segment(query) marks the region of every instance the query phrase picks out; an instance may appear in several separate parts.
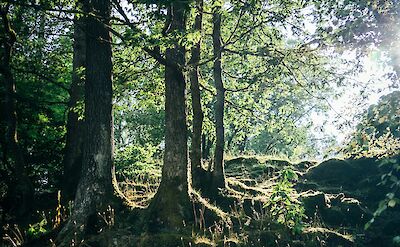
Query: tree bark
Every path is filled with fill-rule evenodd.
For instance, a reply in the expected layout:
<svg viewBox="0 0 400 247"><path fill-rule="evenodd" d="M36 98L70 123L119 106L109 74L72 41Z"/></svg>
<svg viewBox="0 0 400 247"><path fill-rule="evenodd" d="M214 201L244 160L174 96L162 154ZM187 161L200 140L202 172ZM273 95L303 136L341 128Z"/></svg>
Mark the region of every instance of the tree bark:
<svg viewBox="0 0 400 247"><path fill-rule="evenodd" d="M63 197L65 201L73 200L75 196L76 191L81 174L82 166L82 156L84 129L84 122L77 108L79 103L83 103L84 95L84 71L86 67L86 44L83 17L79 17L75 16L74 25L73 63L73 70L71 86L69 90L70 98L68 104L69 109L67 118L65 154L63 162L64 167L63 188Z"/></svg>
<svg viewBox="0 0 400 247"><path fill-rule="evenodd" d="M202 157L204 160L208 160L210 157L211 149L213 142L210 138L208 138L206 134L203 133L202 138Z"/></svg>
<svg viewBox="0 0 400 247"><path fill-rule="evenodd" d="M215 7L213 13L213 50L215 59L213 66L213 74L217 93L216 97L215 110L216 141L216 143L214 158L213 181L213 188L216 189L221 188L225 188L224 161L224 146L225 142L224 133L224 112L225 90L223 84L222 77L221 58L222 54L221 39L221 7Z"/></svg>
<svg viewBox="0 0 400 247"><path fill-rule="evenodd" d="M113 195L112 175L113 167L112 94L112 61L111 38L110 33L107 27L110 23L110 19L111 5L109 0L93 0L86 2L85 13L93 13L85 17L86 55L85 108L84 140L82 170L81 178L79 182L76 194L73 211L66 225L60 233L61 246L68 246L72 237L78 238L78 241L86 235L98 230L97 227L98 220L96 214L105 210L109 204Z"/></svg>
<svg viewBox="0 0 400 247"><path fill-rule="evenodd" d="M191 156L191 163L192 185L197 189L201 183L201 174L203 173L202 162L202 144L202 136L203 114L201 102L201 98L199 84L199 67L198 63L200 62L201 54L201 40L199 39L192 49L190 62L191 66L189 73L191 93L192 106L193 112L193 131L192 135ZM194 26L194 30L198 32L202 32L202 22L203 0L196 0L196 4L197 12L195 19Z"/></svg>
<svg viewBox="0 0 400 247"><path fill-rule="evenodd" d="M236 136L242 129L238 129L232 124L231 123L230 127L232 130L230 131L230 135L228 135L227 140L227 150L232 151L232 149L233 141Z"/></svg>
<svg viewBox="0 0 400 247"><path fill-rule="evenodd" d="M11 60L13 47L16 41L16 35L10 24L8 17L8 10L9 6L2 5L0 11L2 20L1 33L1 62L0 66L1 82L1 95L0 130L3 158L11 174L10 184L8 184L8 201L5 209L18 217L26 215L29 211L32 203L34 190L33 186L26 173L24 156L18 143L17 122L17 103L15 98L16 92L16 85L11 68Z"/></svg>
<svg viewBox="0 0 400 247"><path fill-rule="evenodd" d="M239 149L240 154L244 154L244 153L246 149L246 146L248 139L246 134L243 139L238 146L238 151Z"/></svg>
<svg viewBox="0 0 400 247"><path fill-rule="evenodd" d="M185 65L185 49L176 39L174 47L166 49L165 57L168 62L173 65L166 65L165 70L165 138L164 163L162 170L162 179L157 193L151 202L148 212L149 220L149 231L156 231L162 229L170 229L175 230L183 227L185 222L191 221L193 217L189 194L188 171L187 125L186 120L186 99L185 94L186 82L184 74L180 67ZM176 32L183 33L185 30L188 8L188 3L184 1L173 1L168 9L170 18L171 18L167 24L169 27L169 32Z"/></svg>

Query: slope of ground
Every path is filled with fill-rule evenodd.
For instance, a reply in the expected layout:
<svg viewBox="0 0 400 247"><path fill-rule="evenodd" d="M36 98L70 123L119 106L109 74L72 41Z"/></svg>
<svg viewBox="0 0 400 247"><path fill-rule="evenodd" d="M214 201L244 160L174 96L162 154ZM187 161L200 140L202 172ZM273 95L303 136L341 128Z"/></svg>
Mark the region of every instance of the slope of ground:
<svg viewBox="0 0 400 247"><path fill-rule="evenodd" d="M319 246L386 246L390 247L400 246L394 241L400 234L400 209L398 205L384 211L367 230L363 229L391 188L380 184L382 174L388 173L373 159L344 160L330 159L319 164L307 161L294 164L286 160L270 159L262 159L254 157L238 157L226 161L227 188L221 192L222 197L216 202L212 203L198 192L192 191L194 220L194 225L189 225L179 232L148 233L142 218L144 208L156 190L159 179L150 179L146 176L138 177L136 181L123 182L126 199L130 200L132 209L116 212L112 210L99 214L104 221L104 226L99 234L85 241L86 246L110 247L115 246L166 246L253 246L257 247L272 246L302 246L306 247ZM28 241L25 246L46 246L45 241Z"/></svg>

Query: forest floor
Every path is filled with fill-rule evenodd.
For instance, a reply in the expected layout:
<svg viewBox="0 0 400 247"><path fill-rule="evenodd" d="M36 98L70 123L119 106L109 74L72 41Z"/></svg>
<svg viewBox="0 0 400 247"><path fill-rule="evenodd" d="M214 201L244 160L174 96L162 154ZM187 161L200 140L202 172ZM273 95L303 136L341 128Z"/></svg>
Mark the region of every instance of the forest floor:
<svg viewBox="0 0 400 247"><path fill-rule="evenodd" d="M86 246L204 246L369 246L399 246L396 240L400 234L400 208L398 204L386 210L371 223L369 223L379 206L379 202L385 199L391 188L381 184L382 168L376 160L364 158L355 160L346 160L332 159L319 163L306 161L294 164L287 161L253 157L238 157L226 161L227 189L221 191L221 196L215 204L200 195L200 192L192 191L194 223L188 225L178 232L171 231L152 234L142 228L143 223L139 220L150 200L156 191L159 179L154 170L137 177L135 181L121 182L120 186L124 192L131 208L116 213L111 209L101 215L106 225L100 233L86 240ZM42 244L30 246L47 246Z"/></svg>
<svg viewBox="0 0 400 247"><path fill-rule="evenodd" d="M365 158L354 160L331 159L320 163L307 161L294 164L284 160L278 160L259 157L238 157L226 161L227 189L220 192L222 196L216 203L212 203L195 191L192 192L195 223L180 232L167 232L159 234L151 234L135 229L135 224L121 223L118 228L123 230L117 233L111 229L109 234L94 238L96 243L114 240L114 244L110 242L105 246L153 246L375 246L399 246L394 240L400 233L400 209L398 205L387 210L374 220L372 224L368 223L372 218L380 203L391 189L381 184L382 168L377 160ZM138 181L125 183L124 190L133 207L144 208L157 189L157 178L142 175ZM130 222L128 215L133 219L132 212L120 217L122 222ZM366 224L371 225L365 230Z"/></svg>

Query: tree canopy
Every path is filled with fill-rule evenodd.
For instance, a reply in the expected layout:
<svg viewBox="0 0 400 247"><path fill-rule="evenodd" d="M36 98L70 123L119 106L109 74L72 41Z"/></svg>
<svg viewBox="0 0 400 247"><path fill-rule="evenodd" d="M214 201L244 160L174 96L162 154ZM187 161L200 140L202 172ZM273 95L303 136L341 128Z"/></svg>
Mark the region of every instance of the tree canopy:
<svg viewBox="0 0 400 247"><path fill-rule="evenodd" d="M366 235L374 240L350 240L338 232L328 245L365 242L372 246L376 238L367 230L378 221L377 232L381 231L378 216L385 222L391 212L399 218L399 122L400 34L398 30L400 5L399 1L263 0L162 0L59 0L3 0L0 4L0 192L1 234L7 246L68 246L151 246L152 236L156 237L167 246L194 244L198 239L212 239L210 246L230 246L238 239L236 245L281 246L293 240L316 247L323 235L328 242L334 232L328 227L347 227L353 236ZM359 221L336 224L329 216L330 204L347 218L345 211L363 209ZM363 197L356 193L358 187L378 185L380 192L372 189ZM317 227L315 208L324 207L319 213L327 228ZM388 238L398 245L400 232L393 231ZM132 236L136 240L124 242L125 236ZM323 158L335 158L316 165ZM327 179L325 174L335 174L335 178ZM365 233L359 227L367 223ZM355 170L353 178L344 179ZM361 162L366 169L359 169Z"/></svg>

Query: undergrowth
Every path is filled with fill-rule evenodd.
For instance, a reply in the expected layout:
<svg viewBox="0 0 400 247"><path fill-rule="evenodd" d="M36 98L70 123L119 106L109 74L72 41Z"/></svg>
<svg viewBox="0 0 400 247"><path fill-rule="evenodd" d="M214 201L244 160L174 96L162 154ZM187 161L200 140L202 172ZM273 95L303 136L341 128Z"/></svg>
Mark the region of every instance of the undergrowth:
<svg viewBox="0 0 400 247"><path fill-rule="evenodd" d="M225 190L221 191L222 199L229 201L229 207L223 207L218 203L213 203L196 191L192 191L194 223L186 226L188 231L177 240L178 246L284 246L292 241L323 241L323 235L332 234L333 230L327 229L321 225L311 224L314 219L306 219L303 206L299 195L293 187L298 178L298 173L290 162L283 160L260 160L252 158L251 163L244 165L240 163L228 164L226 169L228 186ZM126 178L119 182L119 186L128 201L128 205L132 208L143 209L147 207L151 199L155 194L161 179L158 173L151 170L135 172L135 176ZM38 237L58 226L66 219L69 211L60 205L60 198L58 205L52 214L43 214L41 219L24 231L15 226L8 226L7 233L3 238L11 247L21 246L30 239ZM106 212L99 213L98 217L106 227L105 232L117 232L122 225L132 227L132 223L124 222L130 220L116 216L113 208L109 207ZM139 243L143 243L149 237L141 229L131 228L130 233L135 240L128 246L135 246ZM113 233L109 238L116 238L120 235Z"/></svg>

